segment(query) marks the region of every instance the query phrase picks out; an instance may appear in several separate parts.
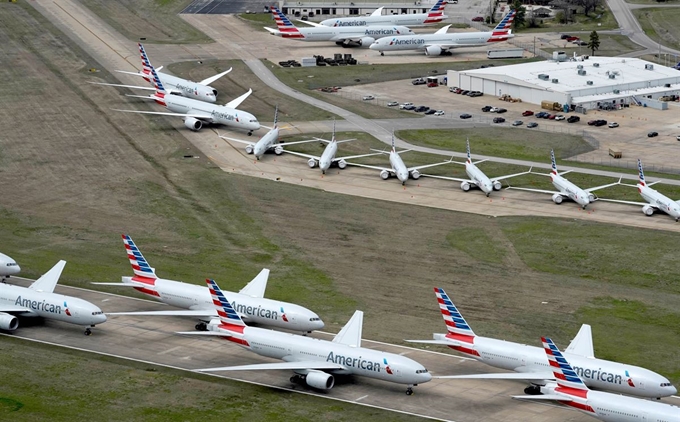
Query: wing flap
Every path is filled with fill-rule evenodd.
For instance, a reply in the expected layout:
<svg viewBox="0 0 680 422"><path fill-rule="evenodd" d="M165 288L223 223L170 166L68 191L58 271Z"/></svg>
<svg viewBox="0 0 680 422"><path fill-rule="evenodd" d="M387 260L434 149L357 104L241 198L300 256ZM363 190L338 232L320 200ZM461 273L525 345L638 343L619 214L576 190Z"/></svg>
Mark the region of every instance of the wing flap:
<svg viewBox="0 0 680 422"><path fill-rule="evenodd" d="M264 370L300 370L304 369L313 370L330 370L334 369L341 370L346 368L342 365L331 362L319 361L302 361L298 362L286 362L274 363L258 364L224 367L197 369L194 371L201 372L237 371Z"/></svg>

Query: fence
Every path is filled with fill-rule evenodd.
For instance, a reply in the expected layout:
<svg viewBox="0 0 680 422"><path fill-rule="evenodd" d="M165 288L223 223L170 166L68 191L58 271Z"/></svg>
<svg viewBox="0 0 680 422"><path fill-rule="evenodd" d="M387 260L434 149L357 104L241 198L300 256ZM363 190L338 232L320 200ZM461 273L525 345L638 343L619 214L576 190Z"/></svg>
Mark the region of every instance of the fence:
<svg viewBox="0 0 680 422"><path fill-rule="evenodd" d="M569 158L570 161L606 166L615 167L631 170L637 172L638 168L637 159L633 160L621 159L615 159L611 157L595 157L587 154ZM646 173L651 172L674 174L680 174L680 167L663 164L644 163L644 169Z"/></svg>

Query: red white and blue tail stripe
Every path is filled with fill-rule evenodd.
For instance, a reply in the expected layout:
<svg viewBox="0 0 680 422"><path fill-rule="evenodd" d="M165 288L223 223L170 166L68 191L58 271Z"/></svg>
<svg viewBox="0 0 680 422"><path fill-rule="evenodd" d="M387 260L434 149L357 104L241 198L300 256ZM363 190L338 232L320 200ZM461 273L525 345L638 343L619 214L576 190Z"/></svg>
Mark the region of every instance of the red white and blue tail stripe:
<svg viewBox="0 0 680 422"><path fill-rule="evenodd" d="M509 38L510 30L516 14L516 11L513 9L504 17L494 29L490 38L488 42L494 42L505 41Z"/></svg>
<svg viewBox="0 0 680 422"><path fill-rule="evenodd" d="M207 284L214 304L217 310L218 315L222 324L240 326L245 326L245 324L226 298L215 281L211 279L206 279Z"/></svg>
<svg viewBox="0 0 680 422"><path fill-rule="evenodd" d="M447 0L438 0L436 4L429 10L426 18L423 23L426 24L438 23L442 21L445 17L443 14L445 8L447 4Z"/></svg>
<svg viewBox="0 0 680 422"><path fill-rule="evenodd" d="M155 269L150 266L129 235L122 234L122 237L129 260L134 272L135 276L133 279L140 282L139 278L146 279L153 281L158 278L155 273ZM153 282L149 283L153 285Z"/></svg>
<svg viewBox="0 0 680 422"><path fill-rule="evenodd" d="M551 150L551 174L555 175L559 175L558 174L555 157L554 150Z"/></svg>
<svg viewBox="0 0 680 422"><path fill-rule="evenodd" d="M305 38L303 34L299 30L276 6L272 6L270 9L274 17L276 24L281 37L286 38Z"/></svg>
<svg viewBox="0 0 680 422"><path fill-rule="evenodd" d="M638 165L639 177L639 181L638 183L642 186L646 186L646 184L643 169L642 164L640 159L638 159Z"/></svg>
<svg viewBox="0 0 680 422"><path fill-rule="evenodd" d="M144 71L144 73L149 74L152 66L151 65L147 55L143 46L140 42L138 45L142 67Z"/></svg>
<svg viewBox="0 0 680 422"><path fill-rule="evenodd" d="M588 388L573 369L553 341L549 338L542 337L542 343L550 365L557 382L560 387L564 387L572 389L583 390L587 391Z"/></svg>
<svg viewBox="0 0 680 422"><path fill-rule="evenodd" d="M471 337L474 337L475 335L457 308L443 289L435 287L434 289L440 308L441 312L449 333Z"/></svg>
<svg viewBox="0 0 680 422"><path fill-rule="evenodd" d="M153 82L156 91L154 96L155 102L163 106L168 106L165 102L165 98L166 92L164 87L158 75L153 66L151 66L150 69Z"/></svg>
<svg viewBox="0 0 680 422"><path fill-rule="evenodd" d="M470 147L469 143L469 139L466 140L467 154L467 163L470 164L472 163L471 158Z"/></svg>

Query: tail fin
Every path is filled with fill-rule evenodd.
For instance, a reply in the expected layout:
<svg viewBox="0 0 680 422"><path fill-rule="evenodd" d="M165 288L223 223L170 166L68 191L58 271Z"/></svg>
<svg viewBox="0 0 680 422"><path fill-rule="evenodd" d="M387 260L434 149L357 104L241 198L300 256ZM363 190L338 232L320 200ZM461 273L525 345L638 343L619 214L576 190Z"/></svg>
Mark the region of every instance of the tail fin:
<svg viewBox="0 0 680 422"><path fill-rule="evenodd" d="M336 121L334 117L333 124L333 129L332 133L331 142L334 142L336 139Z"/></svg>
<svg viewBox="0 0 680 422"><path fill-rule="evenodd" d="M154 97L153 97L158 104L163 106L167 106L165 100L166 91L159 77L158 76L156 71L152 65L150 68L153 83L156 90Z"/></svg>
<svg viewBox="0 0 680 422"><path fill-rule="evenodd" d="M559 175L558 174L555 157L554 152L554 150L551 150L551 173L555 175Z"/></svg>
<svg viewBox="0 0 680 422"><path fill-rule="evenodd" d="M640 159L638 159L638 163L639 179L639 184L642 186L646 186L646 184L643 169L642 164Z"/></svg>
<svg viewBox="0 0 680 422"><path fill-rule="evenodd" d="M506 41L511 35L511 27L517 12L513 9L504 17L494 29L491 36L487 42L495 42Z"/></svg>
<svg viewBox="0 0 680 422"><path fill-rule="evenodd" d="M283 38L304 38L304 36L294 24L275 6L271 6L270 9L274 17L278 30Z"/></svg>
<svg viewBox="0 0 680 422"><path fill-rule="evenodd" d="M471 158L470 148L469 141L469 137L466 141L467 151L467 163L471 164L472 163Z"/></svg>
<svg viewBox="0 0 680 422"><path fill-rule="evenodd" d="M450 334L461 335L469 337L474 337L475 335L465 320L444 290L445 289L435 287L434 289L440 308L444 320L448 331Z"/></svg>
<svg viewBox="0 0 680 422"><path fill-rule="evenodd" d="M392 134L391 143L392 151L395 152L396 152L394 136L394 131Z"/></svg>
<svg viewBox="0 0 680 422"><path fill-rule="evenodd" d="M142 66L144 74L149 74L151 70L152 66L150 62L143 46L140 42L138 45Z"/></svg>
<svg viewBox="0 0 680 422"><path fill-rule="evenodd" d="M243 321L230 304L215 281L210 279L206 279L207 284L219 317L221 323L224 324L234 326L245 326Z"/></svg>
<svg viewBox="0 0 680 422"><path fill-rule="evenodd" d="M575 390L581 390L585 392L589 390L587 387L574 370L551 339L549 338L542 337L542 343L550 365L557 382L558 386Z"/></svg>
<svg viewBox="0 0 680 422"><path fill-rule="evenodd" d="M276 128L277 128L278 118L278 104L275 109L274 123L273 127Z"/></svg>
<svg viewBox="0 0 680 422"><path fill-rule="evenodd" d="M425 24L436 23L441 22L445 17L443 14L445 8L447 4L447 0L438 0L428 12L427 16L423 23Z"/></svg>
<svg viewBox="0 0 680 422"><path fill-rule="evenodd" d="M155 269L150 266L141 253L133 241L130 236L123 234L122 236L126 251L135 276L135 277L154 280L158 278L155 273Z"/></svg>

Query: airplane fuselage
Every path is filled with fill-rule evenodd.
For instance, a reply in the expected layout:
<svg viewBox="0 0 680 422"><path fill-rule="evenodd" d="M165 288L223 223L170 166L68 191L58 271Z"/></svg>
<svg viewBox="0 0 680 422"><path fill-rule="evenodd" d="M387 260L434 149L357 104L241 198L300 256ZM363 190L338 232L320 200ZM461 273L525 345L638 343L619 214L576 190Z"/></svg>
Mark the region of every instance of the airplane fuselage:
<svg viewBox="0 0 680 422"><path fill-rule="evenodd" d="M392 169L392 173L404 184L408 180L409 176L409 171L403 160L399 154L393 149L390 153L389 158Z"/></svg>
<svg viewBox="0 0 680 422"><path fill-rule="evenodd" d="M409 34L414 33L409 28L402 26L372 26L370 27L318 27L298 28L298 32L286 32L276 31L272 34L286 38L291 38L309 42L324 41L343 41L349 39L367 39L370 44L363 47L367 47L375 40L385 37Z"/></svg>
<svg viewBox="0 0 680 422"><path fill-rule="evenodd" d="M427 13L422 13L418 14L387 15L358 17L352 17L329 19L322 21L320 24L331 27L361 27L381 25L399 25L411 27L412 26L423 26L438 23L447 18L449 16L441 15L429 17Z"/></svg>
<svg viewBox="0 0 680 422"><path fill-rule="evenodd" d="M237 128L251 131L259 129L260 125L257 119L250 113L240 110L220 105L209 104L205 102L173 95L166 95L163 99L167 109L175 113L190 114L205 116L205 119L210 119L215 123Z"/></svg>
<svg viewBox="0 0 680 422"><path fill-rule="evenodd" d="M493 185L490 179L480 170L473 163L466 162L466 173L471 180L488 196L493 190Z"/></svg>
<svg viewBox="0 0 680 422"><path fill-rule="evenodd" d="M269 131L256 142L253 148L253 153L258 160L270 149L274 147L278 139L279 135L279 130L277 126Z"/></svg>
<svg viewBox="0 0 680 422"><path fill-rule="evenodd" d="M556 175L551 173L550 176L554 187L559 191L585 209L587 205L591 203L594 198L591 194L580 188L560 175Z"/></svg>
<svg viewBox="0 0 680 422"><path fill-rule="evenodd" d="M423 34L419 35L408 35L396 36L389 38L382 38L369 47L373 50L384 51L416 50L420 50L432 45L454 45L457 47L465 47L485 45L490 42L493 32L470 32L468 33Z"/></svg>
<svg viewBox="0 0 680 422"><path fill-rule="evenodd" d="M680 219L680 204L662 194L650 187L638 184L637 187L640 194L643 199L655 208L656 208L668 214L677 220Z"/></svg>
<svg viewBox="0 0 680 422"><path fill-rule="evenodd" d="M325 173L330 167L334 159L338 149L337 141L332 140L325 148L319 160L319 168Z"/></svg>
<svg viewBox="0 0 680 422"><path fill-rule="evenodd" d="M17 274L21 271L21 269L14 259L4 254L0 253L0 277L6 277Z"/></svg>
<svg viewBox="0 0 680 422"><path fill-rule="evenodd" d="M157 74L165 88L174 94L178 94L184 97L210 103L215 103L217 99L217 90L210 86L201 84L196 82L177 77L157 71ZM152 77L148 74L140 72L140 75L153 86Z"/></svg>

